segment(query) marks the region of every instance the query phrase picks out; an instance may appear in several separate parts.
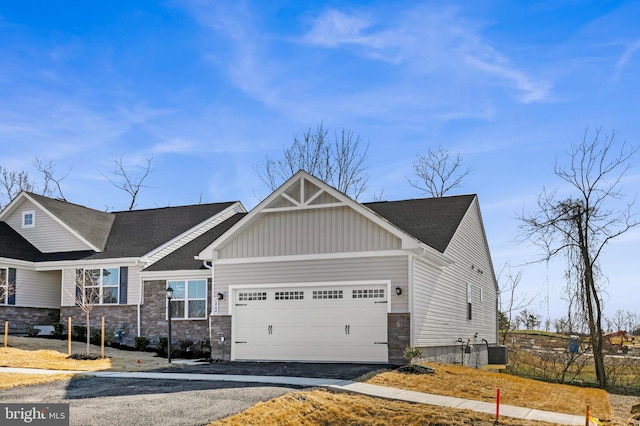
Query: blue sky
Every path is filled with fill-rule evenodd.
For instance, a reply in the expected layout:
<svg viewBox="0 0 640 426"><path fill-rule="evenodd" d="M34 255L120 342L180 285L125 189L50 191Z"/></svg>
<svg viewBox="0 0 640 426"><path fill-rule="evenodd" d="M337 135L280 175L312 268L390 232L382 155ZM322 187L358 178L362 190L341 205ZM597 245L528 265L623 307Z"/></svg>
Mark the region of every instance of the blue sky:
<svg viewBox="0 0 640 426"><path fill-rule="evenodd" d="M34 158L53 161L60 175L70 171L62 186L67 200L99 209L126 210L129 199L103 177L111 173L113 155L123 155L130 168L153 156L156 169L139 199L138 208L240 199L249 209L269 192L254 170L267 156L278 157L294 136L321 122L330 130L349 129L369 144L369 189L359 200L368 201L381 192L384 199L393 200L424 196L408 183L416 155L441 146L459 154L474 171L456 193L478 193L496 271L509 261L516 267L539 254L530 246L516 243L519 212L533 210L536 196L544 188L563 189L552 173L554 164L587 129L617 130L619 139L640 145L640 2L628 1L521 1L363 2L329 1L210 2L202 1L138 2L2 2L0 8L0 164L7 169L28 170L35 179ZM611 245L602 267L608 279L605 310L609 316L619 309L638 312L635 266L640 232L635 230ZM530 309L553 318L564 315L562 261L549 265L523 266L522 291L537 298ZM640 174L636 157L624 182L624 192L631 200L639 194Z"/></svg>

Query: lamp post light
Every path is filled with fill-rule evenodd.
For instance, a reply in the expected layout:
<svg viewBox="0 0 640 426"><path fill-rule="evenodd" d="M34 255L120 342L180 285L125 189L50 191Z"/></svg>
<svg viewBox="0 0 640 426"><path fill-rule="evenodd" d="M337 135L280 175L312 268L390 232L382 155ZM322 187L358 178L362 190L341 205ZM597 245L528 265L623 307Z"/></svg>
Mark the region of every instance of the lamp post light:
<svg viewBox="0 0 640 426"><path fill-rule="evenodd" d="M174 290L169 286L166 290L166 295L168 302L168 351L167 356L168 354L168 363L171 363L172 341L172 333L171 328L172 324L171 311L172 311L171 306L171 302L173 295Z"/></svg>

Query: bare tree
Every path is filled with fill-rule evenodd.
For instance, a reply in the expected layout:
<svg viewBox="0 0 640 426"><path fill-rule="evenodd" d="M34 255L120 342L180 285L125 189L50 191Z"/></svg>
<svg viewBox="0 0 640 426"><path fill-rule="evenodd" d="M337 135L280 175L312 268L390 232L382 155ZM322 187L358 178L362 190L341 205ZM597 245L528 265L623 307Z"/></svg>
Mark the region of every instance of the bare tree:
<svg viewBox="0 0 640 426"><path fill-rule="evenodd" d="M64 175L60 177L56 177L55 166L54 162L50 161L46 163L42 159L36 158L34 165L38 171L43 175L43 184L42 195L49 196L57 192L59 200L67 201L63 194L61 186L61 182L69 175L71 169Z"/></svg>
<svg viewBox="0 0 640 426"><path fill-rule="evenodd" d="M532 302L534 298L530 298L525 294L518 294L517 290L521 280L523 272L520 270L514 273L511 268L511 265L507 264L500 270L498 280L501 284L499 294L499 310L501 315L502 321L500 321L500 332L502 335L502 343L506 344L509 333L513 330L517 329L519 325L519 319L516 313L529 306ZM504 279L501 278L504 274Z"/></svg>
<svg viewBox="0 0 640 426"><path fill-rule="evenodd" d="M34 192L35 185L29 178L28 172L24 171L9 170L0 166L0 211L8 204L22 191Z"/></svg>
<svg viewBox="0 0 640 426"><path fill-rule="evenodd" d="M261 180L273 191L285 181L300 170L304 170L356 199L367 189L368 178L365 172L366 167L365 162L368 156L368 144L363 146L360 138L351 131L344 129L339 133L335 133L332 141L327 131L321 122L315 131L309 130L301 136L295 135L292 145L283 150L283 158L276 160L268 156L264 163L256 166L256 171Z"/></svg>
<svg viewBox="0 0 640 426"><path fill-rule="evenodd" d="M15 283L10 282L7 273L7 269L0 268L0 304L5 303L10 296L15 295Z"/></svg>
<svg viewBox="0 0 640 426"><path fill-rule="evenodd" d="M556 192L548 193L544 190L538 197L538 212L520 215L522 236L542 248L544 261L561 254L567 257L569 264L567 275L578 298L578 306L588 325L598 383L603 388L607 388L607 380L603 348L602 327L602 278L599 261L601 253L609 242L638 224L631 215L631 203L622 208L610 205L622 199L621 181L629 166L630 160L638 149L628 147L626 143L616 144L616 131L609 136L601 134L601 129L597 129L592 140L588 140L588 131L585 132L581 142L572 145L568 153L569 163L565 166L557 161L553 173L571 188L571 195L559 197Z"/></svg>
<svg viewBox="0 0 640 426"><path fill-rule="evenodd" d="M521 322L527 330L535 330L541 323L540 316L531 311L526 308L520 312L518 316Z"/></svg>
<svg viewBox="0 0 640 426"><path fill-rule="evenodd" d="M429 149L427 155L418 154L416 159L413 163L414 174L419 180L413 180L409 179L409 183L414 187L433 197L443 197L451 190L460 186L465 178L471 173L472 169L469 167L464 167L460 154L452 157L447 149L440 147L435 150Z"/></svg>
<svg viewBox="0 0 640 426"><path fill-rule="evenodd" d="M91 337L90 322L91 313L95 305L100 304L100 269L76 269L75 280L75 285L73 297L76 305L82 310L85 315L86 333L86 350L87 356L90 352L90 339Z"/></svg>
<svg viewBox="0 0 640 426"><path fill-rule="evenodd" d="M136 204L137 198L141 189L147 187L143 183L150 173L154 172L156 170L152 166L153 158L148 158L146 161L146 166L137 166L141 171L141 175L135 176L125 167L124 156L113 156L114 171L115 179L112 179L101 172L114 186L128 193L131 197L131 201L128 210L133 210Z"/></svg>

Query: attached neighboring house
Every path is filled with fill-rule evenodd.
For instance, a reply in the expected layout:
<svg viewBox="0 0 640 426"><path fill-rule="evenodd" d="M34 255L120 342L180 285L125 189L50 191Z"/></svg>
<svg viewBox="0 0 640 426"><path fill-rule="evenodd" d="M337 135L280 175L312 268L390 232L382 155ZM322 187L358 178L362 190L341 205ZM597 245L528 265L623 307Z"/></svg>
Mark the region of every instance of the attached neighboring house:
<svg viewBox="0 0 640 426"><path fill-rule="evenodd" d="M302 170L294 176L198 254L196 258L212 264L214 304L211 314L212 353L223 359L240 360L327 361L400 363L406 346L420 346L428 359L459 363L474 344L477 350L497 342L497 286L477 198L473 195L361 204Z"/></svg>
<svg viewBox="0 0 640 426"><path fill-rule="evenodd" d="M497 342L497 285L476 195L385 202L359 203L302 170L248 213L240 203L222 203L124 212L106 213L24 192L0 214L0 268L9 283L15 281L16 294L0 300L0 319L12 318L12 327L37 325L58 316L73 316L77 324L83 324L83 315L74 303L75 277L88 272L101 284L101 299L91 315L95 318L105 315L109 329L125 326L130 336L144 336L153 340L167 333L166 287L173 287L172 313L174 341L211 339L212 357L227 360L260 360L401 363L406 346L422 347L426 358L453 363L475 356L475 363L485 363L482 349Z"/></svg>
<svg viewBox="0 0 640 426"><path fill-rule="evenodd" d="M147 318L142 318L143 292L141 271L214 228L225 229L224 222L235 215L246 211L240 202L232 202L107 213L23 191L0 213L0 292L0 320L9 321L9 332L22 333L33 327L52 324L62 318L73 317L73 325L84 325L84 315L76 303L76 297L83 297L79 288L84 286L98 296L91 314L94 322L104 315L109 329L120 329L130 336L162 334L157 323L165 321L165 287L159 291L159 312L148 312ZM195 279L198 295L205 294L182 311L183 318L192 319L201 324L197 337L204 340L208 334L207 314L208 306L206 294L211 290L211 272L200 262L183 273L167 276L174 280ZM77 286L80 277L87 277L87 282Z"/></svg>

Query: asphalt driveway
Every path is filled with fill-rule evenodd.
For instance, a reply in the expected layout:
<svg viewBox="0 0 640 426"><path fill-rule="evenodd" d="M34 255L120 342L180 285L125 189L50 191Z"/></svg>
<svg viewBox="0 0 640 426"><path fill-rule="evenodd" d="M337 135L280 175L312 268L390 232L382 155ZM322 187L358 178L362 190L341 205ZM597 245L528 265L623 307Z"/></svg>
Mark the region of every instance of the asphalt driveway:
<svg viewBox="0 0 640 426"><path fill-rule="evenodd" d="M259 402L285 394L298 388L294 386L278 386L259 384L216 381L192 381L83 377L76 377L65 381L0 390L0 402L70 403L70 425L77 425L183 425L188 426L199 425L243 411ZM207 374L255 375L330 378L351 380L373 371L389 368L385 365L284 363L245 363L225 362L182 367L171 367L156 371Z"/></svg>

